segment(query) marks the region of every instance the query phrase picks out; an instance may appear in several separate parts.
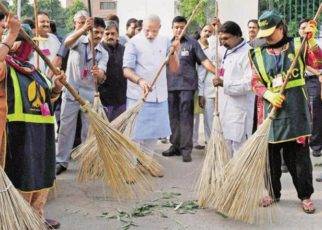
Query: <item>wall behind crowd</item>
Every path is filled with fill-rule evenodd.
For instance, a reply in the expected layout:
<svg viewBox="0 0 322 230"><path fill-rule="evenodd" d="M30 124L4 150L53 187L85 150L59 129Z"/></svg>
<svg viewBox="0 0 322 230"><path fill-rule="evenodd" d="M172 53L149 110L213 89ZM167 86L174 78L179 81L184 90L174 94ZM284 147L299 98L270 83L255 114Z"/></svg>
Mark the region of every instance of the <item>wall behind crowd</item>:
<svg viewBox="0 0 322 230"><path fill-rule="evenodd" d="M164 0L160 1L142 0L118 0L117 5L117 14L120 19L120 34L125 34L126 23L129 18L143 19L150 14L154 14L158 15L161 19L161 27L160 34L167 35L165 36L171 35L171 23L173 18L178 14L176 9L176 5L174 0Z"/></svg>
<svg viewBox="0 0 322 230"><path fill-rule="evenodd" d="M224 22L228 20L236 22L241 28L245 39L247 39L247 35L248 31L247 27L247 23L250 19L254 19L258 18L258 0L228 0L230 1L224 0L218 0L219 8L219 17L222 22Z"/></svg>

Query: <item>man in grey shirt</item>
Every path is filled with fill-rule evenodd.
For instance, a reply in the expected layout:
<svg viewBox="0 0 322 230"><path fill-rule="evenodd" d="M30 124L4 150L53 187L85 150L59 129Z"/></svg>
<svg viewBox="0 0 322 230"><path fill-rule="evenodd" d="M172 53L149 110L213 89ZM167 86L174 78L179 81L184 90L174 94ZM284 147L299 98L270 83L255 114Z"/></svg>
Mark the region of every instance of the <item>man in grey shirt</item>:
<svg viewBox="0 0 322 230"><path fill-rule="evenodd" d="M82 97L91 102L93 101L95 90L95 84L100 84L106 79L105 72L108 60L108 52L102 47L101 42L105 27L105 23L103 19L99 18L87 18L84 26L67 37L64 44L70 49L69 57L66 70L67 80L79 93ZM56 160L56 174L58 175L67 169L71 150L73 145L76 128L77 117L80 107L78 103L69 92L65 90L62 96L61 123L58 138L58 146ZM87 119L83 113L81 113L82 123L82 142L86 137L88 124ZM94 44L96 55L96 65L92 67L92 61L91 44ZM93 42L89 37L84 35L93 27Z"/></svg>
<svg viewBox="0 0 322 230"><path fill-rule="evenodd" d="M194 100L194 95L198 85L198 77L196 68L196 64L203 65L207 71L215 74L216 69L208 58L207 58L199 44L196 40L184 34L180 42L181 48L179 52L180 66L178 73L172 73L167 70L168 90L169 113L170 119L170 123L172 134L170 137L171 147L166 151L161 154L164 156L183 155L183 162L191 162L191 153L193 145L192 137L193 135L193 122ZM174 39L180 35L187 22L185 18L181 16L178 16L173 19L172 26Z"/></svg>

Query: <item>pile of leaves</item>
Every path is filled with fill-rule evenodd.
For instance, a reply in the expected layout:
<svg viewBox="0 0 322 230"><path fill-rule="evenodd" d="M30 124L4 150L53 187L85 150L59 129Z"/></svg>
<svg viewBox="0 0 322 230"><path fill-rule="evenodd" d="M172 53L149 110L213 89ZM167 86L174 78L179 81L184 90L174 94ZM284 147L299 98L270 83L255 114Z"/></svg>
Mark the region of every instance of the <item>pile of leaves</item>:
<svg viewBox="0 0 322 230"><path fill-rule="evenodd" d="M199 208L197 201L192 200L184 201L179 201L178 197L182 194L179 193L169 192L164 192L161 197L157 199L150 202L139 205L128 212L123 210L118 210L112 213L106 212L102 213L101 217L109 219L116 219L122 223L121 229L127 230L131 227L137 226L133 219L136 218L143 217L151 215L158 214L163 218L167 218L169 217L165 212L171 211L178 214L195 214Z"/></svg>

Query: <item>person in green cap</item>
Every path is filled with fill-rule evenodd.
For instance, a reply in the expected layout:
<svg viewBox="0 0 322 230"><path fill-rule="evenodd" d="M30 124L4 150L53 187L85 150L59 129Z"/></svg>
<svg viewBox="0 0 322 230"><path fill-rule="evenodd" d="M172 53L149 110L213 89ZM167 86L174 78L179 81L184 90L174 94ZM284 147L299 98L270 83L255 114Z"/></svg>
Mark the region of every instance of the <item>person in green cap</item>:
<svg viewBox="0 0 322 230"><path fill-rule="evenodd" d="M283 95L279 93L280 88L295 56L301 45L301 39L288 37L286 26L281 15L275 11L266 11L259 17L259 29L258 38L264 38L267 43L265 46L256 48L250 50L250 57L252 62L253 68L252 86L254 91L262 100L263 109L258 114L258 120L262 121L265 116L267 116L272 107L277 107L278 111L275 118L272 123L269 135L269 149L270 177L272 184L272 191L270 195L262 199L262 206L266 207L279 200L281 195L281 156L280 151L282 150L284 159L290 173L304 212L312 214L315 210L312 200L310 198L314 190L312 182L312 165L309 152L308 138L311 134L310 125L310 116L304 77L306 65L311 65L317 61L322 61L322 51L318 46L314 36L316 32L316 22L312 20L308 22L305 32L308 38L306 49L300 56L290 77ZM305 55L310 51L310 59Z"/></svg>

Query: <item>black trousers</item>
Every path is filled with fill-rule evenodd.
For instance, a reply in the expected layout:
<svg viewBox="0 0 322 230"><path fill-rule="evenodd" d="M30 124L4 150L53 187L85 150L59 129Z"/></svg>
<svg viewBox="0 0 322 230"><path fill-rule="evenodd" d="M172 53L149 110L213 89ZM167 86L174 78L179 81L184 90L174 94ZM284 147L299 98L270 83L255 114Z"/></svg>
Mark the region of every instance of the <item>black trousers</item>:
<svg viewBox="0 0 322 230"><path fill-rule="evenodd" d="M306 78L306 82L307 90L309 95L310 107L312 118L312 135L310 139L310 147L314 150L318 151L322 150L322 124L321 120L322 116L322 110L321 89L321 84L316 76L311 76Z"/></svg>
<svg viewBox="0 0 322 230"><path fill-rule="evenodd" d="M194 101L194 95L195 91L189 90L179 90L177 91L169 91L168 93L169 111L170 123L172 134L170 137L170 141L173 147L181 152L182 155L190 155L192 150L193 144L193 123Z"/></svg>
<svg viewBox="0 0 322 230"><path fill-rule="evenodd" d="M308 144L305 145L299 144L295 141L286 142L277 144L269 144L269 150L270 172L271 179L273 192L275 198L280 198L281 194L281 184L280 179L282 174L281 169L281 150L282 150L285 163L291 175L293 182L298 194L298 198L302 200L310 198L311 195L314 191L312 181L312 165L309 152L309 148Z"/></svg>

